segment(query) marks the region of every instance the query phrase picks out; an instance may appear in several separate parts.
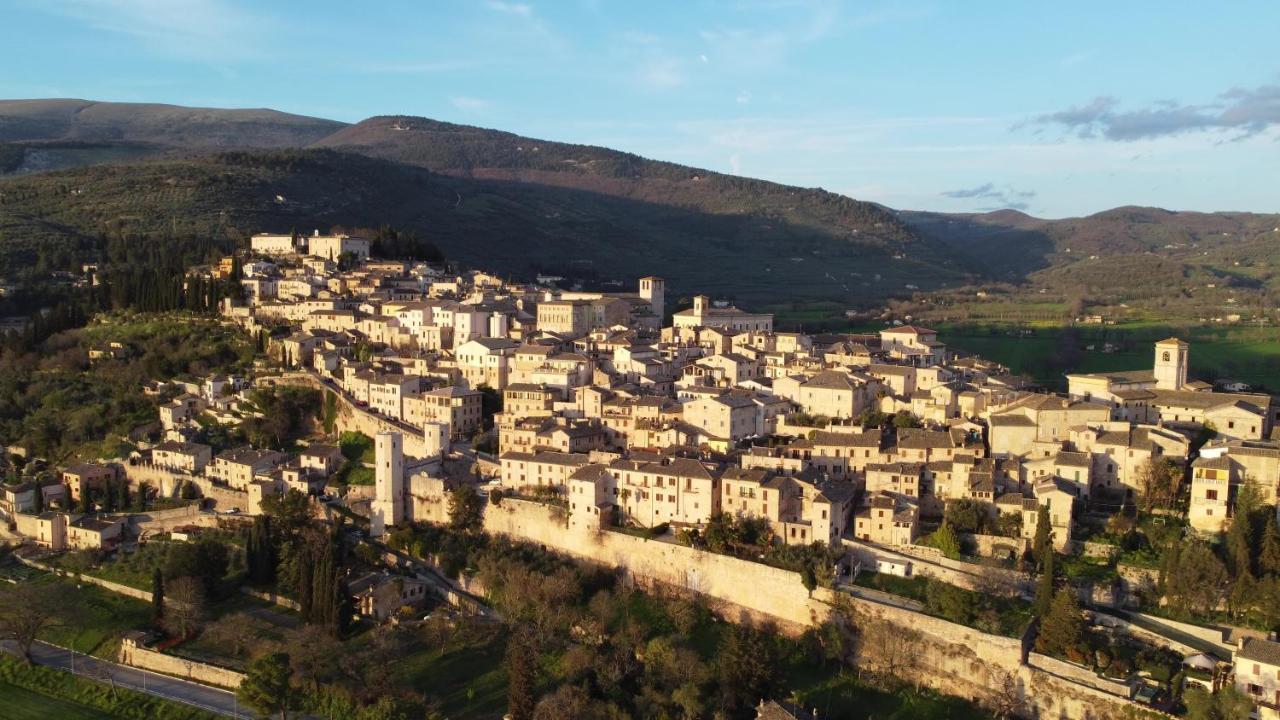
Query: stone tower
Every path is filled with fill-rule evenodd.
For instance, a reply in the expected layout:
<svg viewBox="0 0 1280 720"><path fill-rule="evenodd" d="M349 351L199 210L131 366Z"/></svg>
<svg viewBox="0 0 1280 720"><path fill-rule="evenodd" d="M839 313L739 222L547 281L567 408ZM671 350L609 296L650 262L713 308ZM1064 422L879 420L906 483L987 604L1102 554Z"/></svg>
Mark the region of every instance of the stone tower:
<svg viewBox="0 0 1280 720"><path fill-rule="evenodd" d="M650 303L653 313L658 317L660 326L664 321L665 305L665 282L662 278L654 276L649 276L639 279L639 297Z"/></svg>
<svg viewBox="0 0 1280 720"><path fill-rule="evenodd" d="M1168 390L1178 390L1185 386L1187 381L1189 354L1189 344L1176 338L1169 338L1155 344L1154 373L1157 389Z"/></svg>
<svg viewBox="0 0 1280 720"><path fill-rule="evenodd" d="M403 438L400 433L383 431L375 436L375 497L372 504L370 534L375 537L382 536L386 531L386 527L402 523L404 512L404 465Z"/></svg>

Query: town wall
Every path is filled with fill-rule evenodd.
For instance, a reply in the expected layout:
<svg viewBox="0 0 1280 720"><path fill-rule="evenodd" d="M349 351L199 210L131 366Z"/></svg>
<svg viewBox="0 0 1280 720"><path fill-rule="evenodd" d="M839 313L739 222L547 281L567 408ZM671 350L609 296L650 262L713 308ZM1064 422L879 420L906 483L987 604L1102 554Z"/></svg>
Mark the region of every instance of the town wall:
<svg viewBox="0 0 1280 720"><path fill-rule="evenodd" d="M757 563L698 550L666 541L642 538L611 531L570 531L560 509L529 501L506 498L499 503L486 505L485 529L490 532L541 544L627 573L635 579L654 582L699 593L708 597L769 618L779 623L802 627L818 624L825 618L829 606L811 598L797 573Z"/></svg>
<svg viewBox="0 0 1280 720"><path fill-rule="evenodd" d="M333 393L337 399L337 411L335 425L335 432L359 432L373 438L377 433L385 431L402 433L404 454L409 457L426 458L439 454L428 452L424 431L377 416L354 404L342 390L325 384L315 375L305 372L289 372L275 379L278 383L310 386L326 393Z"/></svg>
<svg viewBox="0 0 1280 720"><path fill-rule="evenodd" d="M921 685L979 702L990 702L999 694L1013 694L1022 706L1022 712L1033 717L1067 720L1095 720L1126 716L1148 710L1117 693L1117 687L1085 670L1046 657L1036 665L1026 663L1030 635L1020 639L997 636L900 607L820 588L809 594L797 573L667 542L608 531L570 530L560 509L529 501L508 498L486 505L484 523L486 531L526 541L623 571L633 579L697 592L715 601L721 614L734 621L743 617L773 620L784 632L815 626L826 620L834 605L848 601L859 615L888 623L917 643L911 654L917 665L910 677ZM875 648L863 648L874 656Z"/></svg>
<svg viewBox="0 0 1280 720"><path fill-rule="evenodd" d="M238 688L245 677L243 673L228 669L139 647L133 642L127 640L121 644L118 659L121 664L187 679L197 682L229 688Z"/></svg>

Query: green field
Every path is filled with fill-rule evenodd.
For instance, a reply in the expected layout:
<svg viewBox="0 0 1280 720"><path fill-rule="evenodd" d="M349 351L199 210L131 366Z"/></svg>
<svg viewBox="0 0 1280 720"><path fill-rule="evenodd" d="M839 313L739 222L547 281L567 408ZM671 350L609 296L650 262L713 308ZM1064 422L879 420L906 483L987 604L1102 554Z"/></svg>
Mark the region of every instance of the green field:
<svg viewBox="0 0 1280 720"><path fill-rule="evenodd" d="M1100 328L1086 326L1078 328L1078 361L1072 369L1076 372L1101 372L1150 368L1153 362L1153 342L1166 337L1177 336L1191 343L1190 358L1192 379L1228 378L1250 384L1255 389L1280 389L1280 328L1175 328L1159 325L1126 325ZM1018 335L1016 329L972 326L938 326L939 336L951 349L969 352L1005 365L1015 372L1029 376L1038 383L1058 388L1065 384L1062 370L1052 362L1060 352L1059 328L1036 328L1030 336ZM1117 346L1114 352L1103 352L1105 342Z"/></svg>
<svg viewBox="0 0 1280 720"><path fill-rule="evenodd" d="M45 720L49 718L57 718L61 720L94 720L113 717L104 712L76 702L64 700L24 689L4 682L0 682L0 705L3 709L4 716L10 720Z"/></svg>
<svg viewBox="0 0 1280 720"><path fill-rule="evenodd" d="M123 688L115 688L62 671L39 666L27 666L10 656L0 654L0 716L8 720L48 719L67 720L118 718L129 720L211 720L217 716L202 710Z"/></svg>

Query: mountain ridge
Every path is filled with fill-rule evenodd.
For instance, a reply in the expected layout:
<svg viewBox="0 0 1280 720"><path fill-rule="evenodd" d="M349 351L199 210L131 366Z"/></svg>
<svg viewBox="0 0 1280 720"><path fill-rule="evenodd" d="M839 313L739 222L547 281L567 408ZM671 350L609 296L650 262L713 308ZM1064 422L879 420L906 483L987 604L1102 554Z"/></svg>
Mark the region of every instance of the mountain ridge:
<svg viewBox="0 0 1280 720"><path fill-rule="evenodd" d="M1128 205L1077 218L1045 219L1009 209L981 214L899 210L815 188L802 188L695 168L603 147L529 138L510 132L405 115L381 115L350 124L262 109L187 108L173 105L104 103L70 100L0 101L0 221L0 259L37 257L34 237L71 249L107 232L159 236L183 225L184 212L198 219L188 229L237 239L257 229L286 230L292 225L402 224L455 258L480 263L493 257L503 271L571 270L616 280L632 268L675 276L674 289L708 288L728 296L772 298L774 303L826 302L828 310L937 288L993 281L1021 283L1048 269L1072 266L1089 257L1137 258L1155 253L1185 264L1195 253L1211 254L1227 273L1231 262L1266 263L1279 216L1251 213L1194 213ZM168 218L166 230L154 217Z"/></svg>

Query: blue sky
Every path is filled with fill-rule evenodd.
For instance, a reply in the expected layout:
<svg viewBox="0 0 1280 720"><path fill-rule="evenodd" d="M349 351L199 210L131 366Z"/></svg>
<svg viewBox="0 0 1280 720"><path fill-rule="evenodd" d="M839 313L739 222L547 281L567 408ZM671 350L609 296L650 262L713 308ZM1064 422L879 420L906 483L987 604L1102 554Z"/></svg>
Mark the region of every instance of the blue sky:
<svg viewBox="0 0 1280 720"><path fill-rule="evenodd" d="M0 98L67 97L225 107L265 107L350 121L377 114L408 114L497 128L547 139L609 146L660 159L804 186L816 186L900 208L969 211L1014 207L1048 218L1084 214L1128 203L1177 209L1280 212L1280 59L1274 52L1280 5L1273 0L1216 3L1143 0L1052 3L989 0L846 2L771 0L657 2L490 0L387 3L212 0L0 0Z"/></svg>

